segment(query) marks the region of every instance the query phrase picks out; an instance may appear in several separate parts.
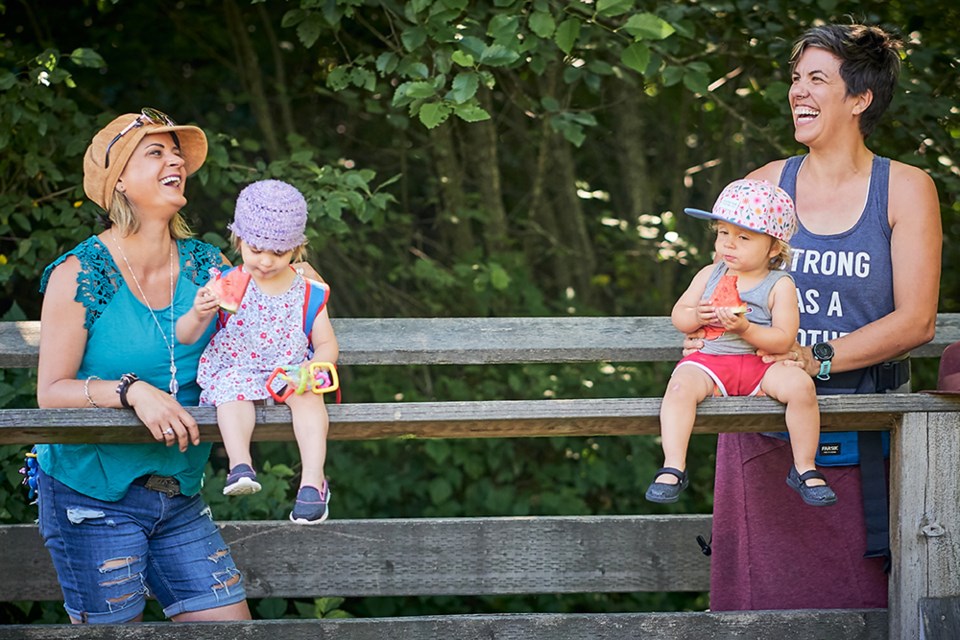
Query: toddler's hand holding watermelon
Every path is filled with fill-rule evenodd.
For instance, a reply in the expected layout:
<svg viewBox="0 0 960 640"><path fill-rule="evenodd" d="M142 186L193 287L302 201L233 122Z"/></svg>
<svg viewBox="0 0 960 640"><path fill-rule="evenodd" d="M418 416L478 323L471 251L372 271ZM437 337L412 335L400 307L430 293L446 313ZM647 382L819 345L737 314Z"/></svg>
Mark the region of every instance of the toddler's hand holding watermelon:
<svg viewBox="0 0 960 640"><path fill-rule="evenodd" d="M724 330L739 334L745 332L749 327L750 323L744 316L745 310L741 311L739 307L719 306L715 308L717 322Z"/></svg>
<svg viewBox="0 0 960 640"><path fill-rule="evenodd" d="M220 299L209 287L205 286L198 289L193 305L193 310L201 320L205 320L216 313L220 305Z"/></svg>
<svg viewBox="0 0 960 640"><path fill-rule="evenodd" d="M235 313L238 309L244 293L251 278L240 266L229 270L224 275L214 268L210 270L211 278L206 288L215 296L220 307L229 313Z"/></svg>
<svg viewBox="0 0 960 640"><path fill-rule="evenodd" d="M749 327L749 322L744 316L748 308L740 297L737 287L738 275L724 275L720 279L713 293L705 305L701 304L698 308L705 330L704 340L715 339L727 331L742 333Z"/></svg>

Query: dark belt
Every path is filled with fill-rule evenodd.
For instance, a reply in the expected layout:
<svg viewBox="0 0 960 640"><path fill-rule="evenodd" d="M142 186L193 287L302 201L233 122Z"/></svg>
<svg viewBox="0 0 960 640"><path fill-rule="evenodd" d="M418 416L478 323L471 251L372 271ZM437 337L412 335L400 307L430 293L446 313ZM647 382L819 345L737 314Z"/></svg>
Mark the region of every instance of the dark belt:
<svg viewBox="0 0 960 640"><path fill-rule="evenodd" d="M898 389L910 380L910 358L905 358L898 360L885 362L864 368L830 375L827 381L815 380L818 391L825 389L836 389L840 391L827 393L882 393Z"/></svg>
<svg viewBox="0 0 960 640"><path fill-rule="evenodd" d="M151 490L166 494L169 498L181 494L179 482L175 477L153 475L143 475L133 480L132 484L144 487Z"/></svg>

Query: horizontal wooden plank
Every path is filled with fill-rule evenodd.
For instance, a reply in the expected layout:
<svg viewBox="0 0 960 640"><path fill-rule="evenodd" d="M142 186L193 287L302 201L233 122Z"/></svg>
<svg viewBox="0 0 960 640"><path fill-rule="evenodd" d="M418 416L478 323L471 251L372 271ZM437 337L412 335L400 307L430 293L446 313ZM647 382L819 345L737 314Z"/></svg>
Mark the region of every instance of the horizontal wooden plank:
<svg viewBox="0 0 960 640"><path fill-rule="evenodd" d="M0 626L0 640L198 640L220 640L227 638L250 640L380 640L398 638L413 638L417 640L628 640L677 640L693 638L716 640L887 640L886 610L781 611L709 613L534 614L466 615L362 619L282 620L224 623L150 623L138 625L73 626L67 625L32 625Z"/></svg>
<svg viewBox="0 0 960 640"><path fill-rule="evenodd" d="M548 362L595 362L599 361L642 362L671 361L679 358L681 339L667 317L651 316L626 317L460 318L336 318L333 323L341 348L340 363L346 365L472 364ZM39 321L0 322L0 368L36 366L40 329ZM916 357L938 357L946 346L960 339L960 314L939 314L935 339L913 351Z"/></svg>
<svg viewBox="0 0 960 640"><path fill-rule="evenodd" d="M342 404L329 406L331 440L379 439L399 437L444 438L639 435L659 434L659 398L595 399ZM150 442L150 436L131 410L86 408L82 409L0 409L0 444L106 442ZM895 428L902 412L950 413L960 411L960 398L916 393L820 396L823 430L866 430ZM768 398L710 398L699 407L695 429L699 433L784 431L784 406ZM258 406L255 441L285 441L294 440L287 406ZM203 440L220 441L214 408L188 408L200 425Z"/></svg>
<svg viewBox="0 0 960 640"><path fill-rule="evenodd" d="M705 591L709 590L709 561L696 542L697 535L710 536L710 515L676 515L672 516L591 516L419 519L332 520L315 527L304 527L281 521L219 523L244 577L249 597L472 595L534 593ZM49 557L35 525L0 525L0 566L18 568L0 573L0 600L59 600L61 596Z"/></svg>
<svg viewBox="0 0 960 640"><path fill-rule="evenodd" d="M679 358L681 339L666 317L626 317L592 318L548 317L544 318L366 318L332 319L340 347L340 365L479 364L542 362L639 361L671 360ZM0 367L36 367L41 323L35 321L20 322L0 322Z"/></svg>

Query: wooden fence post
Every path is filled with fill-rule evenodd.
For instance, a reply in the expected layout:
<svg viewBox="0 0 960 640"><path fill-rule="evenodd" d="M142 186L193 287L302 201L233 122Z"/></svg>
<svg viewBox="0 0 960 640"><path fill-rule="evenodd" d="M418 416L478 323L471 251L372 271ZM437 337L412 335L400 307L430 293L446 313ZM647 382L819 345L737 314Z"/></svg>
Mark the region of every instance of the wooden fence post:
<svg viewBox="0 0 960 640"><path fill-rule="evenodd" d="M891 547L893 554L893 568L891 573L889 610L890 638L917 638L921 633L920 601L924 598L935 598L960 594L960 450L960 412L948 413L905 413L899 428L893 432L893 454L891 458Z"/></svg>

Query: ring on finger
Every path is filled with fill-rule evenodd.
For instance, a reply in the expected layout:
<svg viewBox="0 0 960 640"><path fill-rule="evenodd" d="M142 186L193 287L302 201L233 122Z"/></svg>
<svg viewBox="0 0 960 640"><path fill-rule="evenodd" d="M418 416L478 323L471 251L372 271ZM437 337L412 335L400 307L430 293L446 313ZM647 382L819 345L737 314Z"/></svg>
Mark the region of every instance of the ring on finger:
<svg viewBox="0 0 960 640"><path fill-rule="evenodd" d="M164 429L163 435L170 436L174 435L174 431L172 427L168 427L165 431Z"/></svg>

